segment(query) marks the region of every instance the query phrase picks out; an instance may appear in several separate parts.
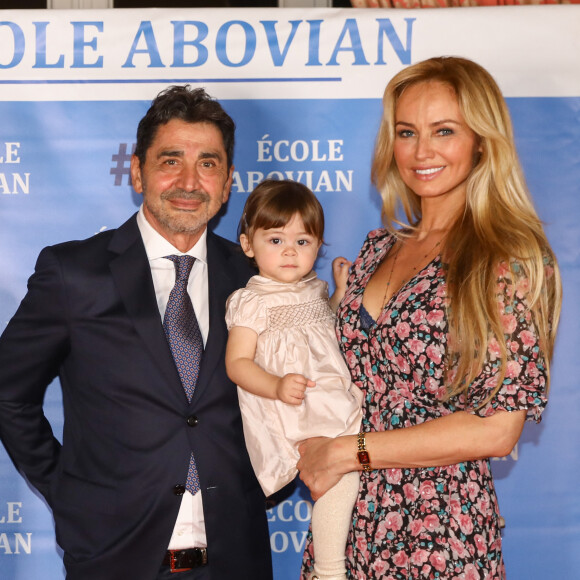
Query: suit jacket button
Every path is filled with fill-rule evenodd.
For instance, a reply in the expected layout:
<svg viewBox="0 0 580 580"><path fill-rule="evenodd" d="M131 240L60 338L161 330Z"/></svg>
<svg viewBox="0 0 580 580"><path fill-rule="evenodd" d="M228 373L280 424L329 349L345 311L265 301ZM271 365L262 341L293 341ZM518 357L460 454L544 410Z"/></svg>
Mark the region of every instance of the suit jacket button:
<svg viewBox="0 0 580 580"><path fill-rule="evenodd" d="M184 485L179 484L174 486L173 491L174 495L179 496L183 495L184 494L186 489Z"/></svg>
<svg viewBox="0 0 580 580"><path fill-rule="evenodd" d="M196 427L198 425L199 421L199 420L196 415L192 415L187 418L187 422L188 426L192 427Z"/></svg>

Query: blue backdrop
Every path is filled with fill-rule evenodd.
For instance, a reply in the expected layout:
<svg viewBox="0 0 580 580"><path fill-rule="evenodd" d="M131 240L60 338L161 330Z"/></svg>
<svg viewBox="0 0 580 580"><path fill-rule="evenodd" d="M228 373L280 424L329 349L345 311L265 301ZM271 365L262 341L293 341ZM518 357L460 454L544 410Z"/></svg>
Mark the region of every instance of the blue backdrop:
<svg viewBox="0 0 580 580"><path fill-rule="evenodd" d="M141 200L130 187L128 169L136 127L155 94L169 83L187 80L208 86L209 93L219 97L237 123L236 174L230 201L215 226L217 232L234 240L241 209L250 190L262 177L272 175L300 180L313 188L323 205L327 221L326 247L316 266L321 277L330 281L330 261L338 254L354 259L367 232L380 224L380 200L370 183L370 161L381 110L381 93L389 77L404 65L435 54L461 54L479 61L498 77L512 112L519 154L535 201L562 269L565 293L563 317L555 356L551 397L541 425L527 424L513 456L493 463L501 510L506 522L504 541L508 578L575 580L579 569L580 509L574 482L580 475L577 379L579 373L580 201L580 71L569 63L577 58L580 7L541 7L537 10L470 9L463 11L399 11L391 18L400 46L379 66L375 47L367 49L364 31L386 16L384 11L252 11L175 11L124 11L122 21L110 11L84 11L82 21L103 24L103 37L91 45L89 31L79 37L77 12L4 11L0 16L0 216L0 322L3 328L21 299L38 253L45 245L91 235L103 229L116 227L138 208ZM0 446L0 579L64 578L60 553L55 543L50 511L17 473ZM215 60L219 68L169 71L154 65L152 36L136 34L148 21L156 32L169 21L205 22L209 31L224 29L226 19L243 31L238 54L235 35L225 43L230 64L224 73L224 57L208 49L207 67ZM296 579L312 504L308 492L298 484L285 489L272 502L269 516L276 580ZM269 59L267 69L241 71L244 58L248 58L248 36L276 18L277 45L287 59ZM49 388L44 406L58 436L62 429L60 389L57 382ZM314 39L318 28L322 55L325 40L331 45L321 64L339 59L331 71L312 72ZM125 46L133 49L136 70L121 70L127 54L120 57L118 71L110 54L126 34ZM304 37L292 36L293 22L310 23ZM160 55L170 43L163 32L154 38ZM39 47L40 21L46 22L44 58ZM105 56L103 67L78 66L84 50L84 64L97 63L100 52ZM487 46L492 22L500 21L492 47ZM358 47L364 46L369 66L357 62ZM204 52L198 43L197 52L184 52L191 63ZM525 54L510 55L515 36ZM85 29L99 32L99 24Z"/></svg>

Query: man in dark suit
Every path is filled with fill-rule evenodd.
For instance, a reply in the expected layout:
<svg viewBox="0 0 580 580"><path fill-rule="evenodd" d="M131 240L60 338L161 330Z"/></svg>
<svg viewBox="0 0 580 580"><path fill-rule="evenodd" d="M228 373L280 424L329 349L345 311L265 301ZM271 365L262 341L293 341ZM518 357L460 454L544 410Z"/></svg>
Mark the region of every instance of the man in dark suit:
<svg viewBox="0 0 580 580"><path fill-rule="evenodd" d="M56 245L42 250L24 300L0 339L0 436L16 466L53 509L58 544L64 549L64 562L69 580L271 580L272 572L264 497L256 480L245 449L236 389L225 374L224 356L227 334L224 318L225 301L231 292L244 285L252 272L236 245L208 231L207 224L228 199L233 175L234 123L221 106L201 89L171 87L158 96L139 125L131 170L134 189L144 197L140 210L117 230L107 231L89 239ZM179 299L189 301L198 338L196 355L180 357L173 352L172 330L162 324L176 287L176 263L183 255L193 266ZM62 444L55 439L42 407L45 390L56 375L61 379L65 422ZM201 354L201 362L189 392L183 374ZM189 468L197 479L190 487Z"/></svg>

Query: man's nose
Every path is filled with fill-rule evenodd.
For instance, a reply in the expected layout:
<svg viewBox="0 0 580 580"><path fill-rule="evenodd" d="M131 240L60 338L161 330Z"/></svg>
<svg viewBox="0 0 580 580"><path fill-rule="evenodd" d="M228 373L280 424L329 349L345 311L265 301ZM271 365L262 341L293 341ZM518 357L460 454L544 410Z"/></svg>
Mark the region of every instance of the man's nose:
<svg viewBox="0 0 580 580"><path fill-rule="evenodd" d="M198 190L200 178L198 167L195 163L184 163L178 176L176 184L178 188L188 192Z"/></svg>

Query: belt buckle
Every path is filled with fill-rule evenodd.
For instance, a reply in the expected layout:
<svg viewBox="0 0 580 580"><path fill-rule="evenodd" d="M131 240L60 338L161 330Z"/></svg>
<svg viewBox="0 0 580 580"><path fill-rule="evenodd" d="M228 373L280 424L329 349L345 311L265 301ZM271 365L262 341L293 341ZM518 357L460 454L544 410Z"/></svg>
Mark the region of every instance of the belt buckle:
<svg viewBox="0 0 580 580"><path fill-rule="evenodd" d="M170 573L178 573L188 571L192 569L191 567L175 567L178 566L176 553L181 552L176 550L174 551L170 551L169 554L170 558L169 561Z"/></svg>

